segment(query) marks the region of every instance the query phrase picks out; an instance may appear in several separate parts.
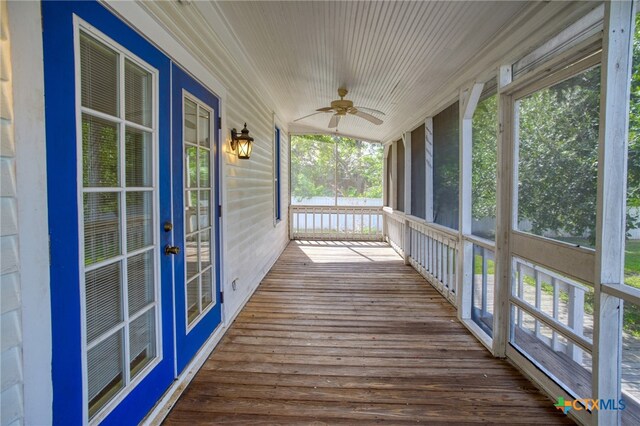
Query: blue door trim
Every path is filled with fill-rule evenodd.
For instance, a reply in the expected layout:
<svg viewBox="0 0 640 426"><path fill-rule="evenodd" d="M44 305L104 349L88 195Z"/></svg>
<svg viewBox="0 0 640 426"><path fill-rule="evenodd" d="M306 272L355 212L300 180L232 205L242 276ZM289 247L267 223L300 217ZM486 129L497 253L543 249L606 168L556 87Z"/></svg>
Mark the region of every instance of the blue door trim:
<svg viewBox="0 0 640 426"><path fill-rule="evenodd" d="M78 16L157 69L159 76L158 104L159 108L159 158L160 224L171 219L170 176L162 171L170 170L170 59L101 5L95 2L56 2L42 1L44 59L48 210L50 237L50 264L53 350L52 357L53 403L53 423L63 425L83 424L84 420L82 367L81 358L82 349L79 275L80 271L79 259L76 134L73 14ZM161 288L162 362L137 386L127 396L104 420L103 424L136 424L148 413L170 384L174 375L172 275L170 261L163 256L161 262ZM160 232L161 247L170 242L170 233Z"/></svg>
<svg viewBox="0 0 640 426"><path fill-rule="evenodd" d="M213 162L215 174L215 181L212 190L214 200L210 209L214 213L213 222L215 229L215 284L216 304L187 334L186 313L185 275L184 262L177 259L174 265L175 273L177 370L179 375L221 322L220 273L220 220L216 213L221 202L219 192L220 175L219 158L220 153L219 128L220 105L217 97L183 70L177 64L172 64L173 116L173 152L174 224L176 240L174 244L179 245L184 254L184 193L183 182L184 170L182 125L183 127L183 89L194 96L214 110L215 115L211 118L214 124L213 141Z"/></svg>

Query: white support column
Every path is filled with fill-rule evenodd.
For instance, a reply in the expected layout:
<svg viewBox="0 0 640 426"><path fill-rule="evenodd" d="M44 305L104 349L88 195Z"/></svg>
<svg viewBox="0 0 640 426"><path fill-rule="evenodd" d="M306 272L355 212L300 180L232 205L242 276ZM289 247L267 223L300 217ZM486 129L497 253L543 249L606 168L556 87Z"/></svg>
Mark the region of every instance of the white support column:
<svg viewBox="0 0 640 426"><path fill-rule="evenodd" d="M433 173L433 117L428 117L425 121L425 218L427 222L433 222L434 217L433 206L433 201L434 187L433 180L434 182Z"/></svg>
<svg viewBox="0 0 640 426"><path fill-rule="evenodd" d="M473 267L473 244L464 240L464 235L471 235L472 213L472 124L473 115L478 103L484 84L475 82L468 90L460 92L460 112L459 175L460 186L459 193L459 235L460 247L459 260L457 264L457 295L458 316L461 320L471 318Z"/></svg>
<svg viewBox="0 0 640 426"><path fill-rule="evenodd" d="M390 207L396 211L398 207L398 196L397 192L398 172L397 166L398 150L398 141L393 141L391 148L392 161L391 162L392 171L391 169L391 183L389 187L391 192Z"/></svg>
<svg viewBox="0 0 640 426"><path fill-rule="evenodd" d="M403 134L404 150L404 212L408 215L412 213L411 204L411 175L412 171L411 166L411 132L406 132ZM410 265L411 245L411 239L410 228L408 219L405 219L404 224L404 240L403 238L404 245L403 249L404 255L404 261L405 265Z"/></svg>
<svg viewBox="0 0 640 426"><path fill-rule="evenodd" d="M624 259L626 200L627 148L631 66L634 25L634 2L605 2L604 32L601 73L600 133L599 144L598 179L598 202L597 209L594 324L593 381L593 398L618 400L621 395L621 357L622 303L619 298L602 292L602 286L622 286L624 282ZM615 410L598 410L593 413L597 425L609 425L620 424L620 412Z"/></svg>
<svg viewBox="0 0 640 426"><path fill-rule="evenodd" d="M494 308L493 353L495 357L505 357L507 344L509 336L509 302L510 288L512 276L509 243L512 219L513 143L514 135L512 118L514 113L512 97L500 93L503 87L511 82L512 74L511 66L502 66L499 73L498 92L499 97L498 112L499 128L497 138L498 143L497 164L497 177L496 246L496 281L494 285Z"/></svg>
<svg viewBox="0 0 640 426"><path fill-rule="evenodd" d="M407 215L412 213L411 202L411 176L412 172L411 163L411 132L406 132L403 134L404 150L404 189L405 187L404 196L404 211Z"/></svg>
<svg viewBox="0 0 640 426"><path fill-rule="evenodd" d="M390 195L389 193L390 189L390 185L388 181L388 156L391 155L391 146L391 144L384 145L384 152L383 159L384 157L383 168L383 205L390 206ZM386 189L389 188L389 191Z"/></svg>

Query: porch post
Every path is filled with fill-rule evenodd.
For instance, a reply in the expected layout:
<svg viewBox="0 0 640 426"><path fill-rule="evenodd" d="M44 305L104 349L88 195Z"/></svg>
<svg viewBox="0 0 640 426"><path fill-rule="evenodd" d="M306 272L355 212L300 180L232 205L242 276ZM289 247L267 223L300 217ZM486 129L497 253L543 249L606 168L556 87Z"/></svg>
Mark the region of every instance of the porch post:
<svg viewBox="0 0 640 426"><path fill-rule="evenodd" d="M404 150L404 211L406 215L410 215L412 213L411 202L411 176L412 172L411 167L411 132L406 132L403 134ZM408 219L404 219L404 232L403 245L404 261L405 265L409 265L410 263L409 259L411 254L411 237L409 221Z"/></svg>
<svg viewBox="0 0 640 426"><path fill-rule="evenodd" d="M622 300L601 290L605 286L618 287L624 284L624 258L626 203L627 148L630 87L634 25L634 2L605 2L604 32L601 73L600 133L599 144L597 224L596 229L596 245L594 325L593 378L593 398L618 400L621 396L621 382ZM594 410L595 424L602 425L620 424L620 412L615 410Z"/></svg>
<svg viewBox="0 0 640 426"><path fill-rule="evenodd" d="M434 217L433 210L433 193L434 195L433 186L433 117L428 117L425 121L425 190L425 220L428 222L433 222Z"/></svg>
<svg viewBox="0 0 640 426"><path fill-rule="evenodd" d="M497 164L497 198L496 221L496 281L494 285L494 305L493 354L497 357L505 357L507 344L509 336L509 307L510 288L512 276L509 243L513 211L512 206L513 154L514 133L513 128L513 106L511 96L501 94L502 88L511 82L512 78L511 66L502 66L499 71L498 94L499 98L498 111L499 128L497 138L498 143Z"/></svg>
<svg viewBox="0 0 640 426"><path fill-rule="evenodd" d="M483 83L475 83L467 90L460 90L460 119L459 124L460 128L459 157L459 238L459 260L457 264L457 295L458 317L462 320L471 318L471 299L473 280L473 244L465 240L464 235L471 235L472 212L472 119L484 85Z"/></svg>
<svg viewBox="0 0 640 426"><path fill-rule="evenodd" d="M391 184L389 187L391 193L390 206L393 210L397 210L398 206L398 196L397 192L398 178L397 162L398 152L398 141L394 141L391 146L391 150L390 155L392 155L391 168Z"/></svg>

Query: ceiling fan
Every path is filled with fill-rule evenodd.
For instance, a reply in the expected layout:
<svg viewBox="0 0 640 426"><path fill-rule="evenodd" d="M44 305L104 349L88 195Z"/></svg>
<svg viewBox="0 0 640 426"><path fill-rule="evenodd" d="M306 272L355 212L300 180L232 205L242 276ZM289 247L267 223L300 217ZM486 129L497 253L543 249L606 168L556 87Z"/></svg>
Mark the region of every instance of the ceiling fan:
<svg viewBox="0 0 640 426"><path fill-rule="evenodd" d="M348 92L347 89L339 88L338 93L341 99L332 101L330 107L319 108L313 113L294 120L296 122L315 115L323 113L333 113L328 125L329 128L337 128L341 118L349 114L362 118L376 125L380 125L384 121L364 111L367 111L383 115L385 113L374 109L357 106L354 106L352 101L344 99Z"/></svg>

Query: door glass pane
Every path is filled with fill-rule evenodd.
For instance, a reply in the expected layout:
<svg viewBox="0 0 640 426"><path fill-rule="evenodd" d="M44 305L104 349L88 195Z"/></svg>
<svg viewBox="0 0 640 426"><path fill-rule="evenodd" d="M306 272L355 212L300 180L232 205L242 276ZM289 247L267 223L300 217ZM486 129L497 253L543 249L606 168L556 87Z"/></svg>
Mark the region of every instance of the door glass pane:
<svg viewBox="0 0 640 426"><path fill-rule="evenodd" d="M210 187L209 172L210 174L210 151L205 149L200 149L199 152L198 171L199 169L199 187L206 188Z"/></svg>
<svg viewBox="0 0 640 426"><path fill-rule="evenodd" d="M127 250L130 252L145 247L150 246L153 242L153 202L152 197L153 193L149 191L143 192L127 192L126 197L127 225Z"/></svg>
<svg viewBox="0 0 640 426"><path fill-rule="evenodd" d="M83 195L84 203L84 247L85 265L89 265L109 259L120 254L120 218L119 193L86 193Z"/></svg>
<svg viewBox="0 0 640 426"><path fill-rule="evenodd" d="M200 191L200 196L199 219L199 224L201 229L210 226L210 197L211 191Z"/></svg>
<svg viewBox="0 0 640 426"><path fill-rule="evenodd" d="M433 176L434 182L433 205L434 223L458 230L458 196L459 174L459 103L457 102L433 117Z"/></svg>
<svg viewBox="0 0 640 426"><path fill-rule="evenodd" d="M198 191L185 191L185 232L189 234L190 233L197 231L198 227L197 215L198 197Z"/></svg>
<svg viewBox="0 0 640 426"><path fill-rule="evenodd" d="M196 188L198 184L198 177L197 154L197 147L189 145L185 145L185 183L188 188Z"/></svg>
<svg viewBox="0 0 640 426"><path fill-rule="evenodd" d="M211 303L213 299L213 292L212 285L213 287L212 274L212 268L205 270L201 277L202 283L202 303L203 311Z"/></svg>
<svg viewBox="0 0 640 426"><path fill-rule="evenodd" d="M118 116L118 102L119 98L118 93L118 54L114 51L85 33L80 33L80 40L81 82L81 98L82 106L114 116Z"/></svg>
<svg viewBox="0 0 640 426"><path fill-rule="evenodd" d="M127 127L125 137L125 178L127 187L152 187L152 144L151 146L152 137L151 133L130 128Z"/></svg>
<svg viewBox="0 0 640 426"><path fill-rule="evenodd" d="M152 96L152 77L150 73L129 60L125 60L125 116L126 120L149 127L152 125L152 106L151 102Z"/></svg>
<svg viewBox="0 0 640 426"><path fill-rule="evenodd" d="M190 100L186 98L184 100L184 124L183 128L184 136L184 141L190 143L197 144L196 135L196 121L197 123L196 114L196 104Z"/></svg>
<svg viewBox="0 0 640 426"><path fill-rule="evenodd" d="M154 266L153 251L148 251L132 257L128 259L128 293L129 315L134 315L154 300Z"/></svg>
<svg viewBox="0 0 640 426"><path fill-rule="evenodd" d="M210 229L202 232L200 234L201 266L203 270L211 265L211 259L210 236Z"/></svg>
<svg viewBox="0 0 640 426"><path fill-rule="evenodd" d="M130 338L129 361L129 366L132 379L156 356L155 315L155 309L151 308L131 323L129 333Z"/></svg>
<svg viewBox="0 0 640 426"><path fill-rule="evenodd" d="M123 316L121 302L121 263L117 262L85 273L85 292L87 313L86 314L87 329L86 333L88 344L103 333L115 326L123 320Z"/></svg>
<svg viewBox="0 0 640 426"><path fill-rule="evenodd" d="M578 246L595 247L596 205L600 92L600 67L598 66L545 89L540 90L517 101L516 106L519 148L518 161L518 230L567 242Z"/></svg>
<svg viewBox="0 0 640 426"><path fill-rule="evenodd" d="M480 101L474 113L472 124L472 233L481 237L494 240L495 236L497 177L497 133L498 129L497 116L497 95L494 94Z"/></svg>
<svg viewBox="0 0 640 426"><path fill-rule="evenodd" d="M199 263L198 238L196 233L186 237L185 258L186 262L187 280L188 280L195 276L200 270Z"/></svg>
<svg viewBox="0 0 640 426"><path fill-rule="evenodd" d="M198 300L199 296L199 277L196 277L191 281L187 283L187 312L188 322L191 323L198 316L199 312Z"/></svg>
<svg viewBox="0 0 640 426"><path fill-rule="evenodd" d="M83 187L115 187L119 186L119 148L118 125L102 119L83 114L82 119L83 170Z"/></svg>
<svg viewBox="0 0 640 426"><path fill-rule="evenodd" d="M202 108L199 108L199 118L198 122L199 128L198 134L199 144L204 147L210 147L210 113Z"/></svg>
<svg viewBox="0 0 640 426"><path fill-rule="evenodd" d="M123 388L125 384L125 380L123 368L123 330L121 329L114 334L87 352L87 358L88 384L89 416L91 417L115 395L117 391Z"/></svg>

